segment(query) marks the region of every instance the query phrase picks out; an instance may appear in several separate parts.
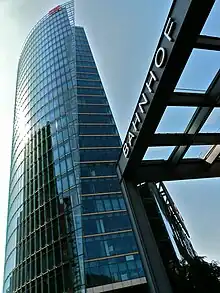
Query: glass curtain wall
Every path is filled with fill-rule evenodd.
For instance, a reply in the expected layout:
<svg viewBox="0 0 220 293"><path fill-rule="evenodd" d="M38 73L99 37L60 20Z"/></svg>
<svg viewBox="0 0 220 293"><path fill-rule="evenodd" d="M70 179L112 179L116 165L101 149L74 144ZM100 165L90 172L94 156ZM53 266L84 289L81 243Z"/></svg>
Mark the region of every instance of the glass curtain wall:
<svg viewBox="0 0 220 293"><path fill-rule="evenodd" d="M75 29L73 15L73 7L71 2L51 10L32 30L23 48L18 68L14 121L11 163L11 172L9 196L6 246L4 284L3 293L20 292L57 292L82 292L84 288L84 278L81 215L78 134L78 125L76 83Z"/></svg>
<svg viewBox="0 0 220 293"><path fill-rule="evenodd" d="M86 281L87 287L91 287L133 279L139 278L144 276L143 270L138 250L125 204L120 188L115 167L121 147L121 142L96 66L83 28L76 26L76 51L77 93L79 124L80 171L81 175L81 191L82 213L83 234Z"/></svg>
<svg viewBox="0 0 220 293"><path fill-rule="evenodd" d="M114 121L93 57L83 28L74 26L74 8L71 1L53 9L38 22L29 35L20 56L17 78L12 147L5 261L4 284L3 293L45 293L84 292L86 288L139 278L144 276L138 250L116 174L115 166L121 146L120 139Z"/></svg>

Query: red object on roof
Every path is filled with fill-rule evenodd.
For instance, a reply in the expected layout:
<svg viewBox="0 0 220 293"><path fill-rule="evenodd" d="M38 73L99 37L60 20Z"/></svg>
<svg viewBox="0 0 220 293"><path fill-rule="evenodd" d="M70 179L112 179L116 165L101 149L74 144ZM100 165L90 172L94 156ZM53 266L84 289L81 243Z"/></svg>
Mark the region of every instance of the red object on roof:
<svg viewBox="0 0 220 293"><path fill-rule="evenodd" d="M57 6L51 10L50 10L48 14L51 15L61 10L61 6L59 5Z"/></svg>

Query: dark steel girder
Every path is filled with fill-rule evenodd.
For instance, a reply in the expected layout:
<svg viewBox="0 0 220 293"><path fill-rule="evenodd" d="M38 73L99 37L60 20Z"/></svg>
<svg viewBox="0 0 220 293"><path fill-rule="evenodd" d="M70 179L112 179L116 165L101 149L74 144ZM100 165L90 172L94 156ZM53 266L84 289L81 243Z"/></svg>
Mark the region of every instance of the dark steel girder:
<svg viewBox="0 0 220 293"><path fill-rule="evenodd" d="M211 145L220 144L220 133L199 133L195 136L194 134L176 133L155 133L152 140L150 146L154 147L167 146L177 146L192 145L190 144L197 145Z"/></svg>
<svg viewBox="0 0 220 293"><path fill-rule="evenodd" d="M216 99L206 94L199 93L183 92L174 92L171 96L168 102L168 106L173 106L192 107L220 107L220 101L216 101Z"/></svg>
<svg viewBox="0 0 220 293"><path fill-rule="evenodd" d="M196 135L201 129L204 124L214 108L214 106L209 106L211 107L198 107L189 123L187 127L186 126L185 134L192 134ZM207 90L206 95L207 95L218 102L219 101L220 91L220 70L219 70L216 75L214 79ZM189 145L176 147L169 157L169 161L175 164L176 164L182 159L189 148L190 144Z"/></svg>
<svg viewBox="0 0 220 293"><path fill-rule="evenodd" d="M140 167L136 170L135 177L135 182L138 184L144 182L157 182L164 181L179 180L196 179L205 178L220 177L220 160L215 161L211 166L202 159L184 159L177 165L172 165L169 161L161 160L155 160L143 161Z"/></svg>
<svg viewBox="0 0 220 293"><path fill-rule="evenodd" d="M208 36L204 35L200 35L197 39L196 43L195 48L200 49L211 50L220 51L220 38L218 37Z"/></svg>

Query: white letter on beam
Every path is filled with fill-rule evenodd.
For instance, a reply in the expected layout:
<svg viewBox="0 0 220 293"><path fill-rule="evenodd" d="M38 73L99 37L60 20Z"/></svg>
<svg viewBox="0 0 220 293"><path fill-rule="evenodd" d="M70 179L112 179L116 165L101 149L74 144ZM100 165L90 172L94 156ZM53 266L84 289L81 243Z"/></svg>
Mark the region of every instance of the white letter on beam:
<svg viewBox="0 0 220 293"><path fill-rule="evenodd" d="M135 113L135 117L133 121L132 120L132 124L135 132L136 131L137 132L138 131L137 126L139 122L140 124L141 120L138 113L136 111Z"/></svg>
<svg viewBox="0 0 220 293"><path fill-rule="evenodd" d="M123 151L125 158L127 158L129 154L130 150L130 149L127 144L128 143L124 143L123 147Z"/></svg>
<svg viewBox="0 0 220 293"><path fill-rule="evenodd" d="M145 93L142 93L142 98L143 102L142 100L138 105L140 109L141 113L145 113L144 108L141 106L149 104L149 102L148 98L147 98Z"/></svg>
<svg viewBox="0 0 220 293"><path fill-rule="evenodd" d="M162 47L158 48L158 49L155 56L155 65L157 68L161 68L164 64L166 57L166 52L164 48Z"/></svg>
<svg viewBox="0 0 220 293"><path fill-rule="evenodd" d="M171 42L173 42L172 36L171 36L175 25L175 21L172 20L172 18L169 18L165 27L164 34L167 39Z"/></svg>
<svg viewBox="0 0 220 293"><path fill-rule="evenodd" d="M135 135L131 132L129 130L128 135L128 143L130 146L131 148L132 146L132 141L135 137Z"/></svg>
<svg viewBox="0 0 220 293"><path fill-rule="evenodd" d="M147 83L146 81L146 86L151 94L152 92L153 94L153 91L151 87L156 80L157 82L157 77L155 75L151 70L149 73L150 74L150 78L149 79Z"/></svg>

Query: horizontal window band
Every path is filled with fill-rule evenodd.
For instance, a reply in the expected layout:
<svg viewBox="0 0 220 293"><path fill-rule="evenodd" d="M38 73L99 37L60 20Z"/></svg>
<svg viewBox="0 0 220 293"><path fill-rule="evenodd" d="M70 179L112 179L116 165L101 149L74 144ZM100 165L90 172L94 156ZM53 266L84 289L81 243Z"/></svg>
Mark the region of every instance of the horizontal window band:
<svg viewBox="0 0 220 293"><path fill-rule="evenodd" d="M94 150L103 149L121 149L121 146L98 146L96 147L80 147L79 150L89 150L89 149L93 150L96 149Z"/></svg>
<svg viewBox="0 0 220 293"><path fill-rule="evenodd" d="M110 192L97 193L81 194L79 195L83 197L84 196L97 196L105 194L109 194L109 195L117 193L121 193L121 191L117 188L118 191ZM82 180L81 183L83 183Z"/></svg>
<svg viewBox="0 0 220 293"><path fill-rule="evenodd" d="M83 94L77 94L77 97L85 97L83 96L89 97L87 96L96 97L102 97L107 99L106 96L107 95L99 94L85 94L87 95Z"/></svg>
<svg viewBox="0 0 220 293"><path fill-rule="evenodd" d="M81 161L78 163L83 164L87 164L102 163L115 163L118 161L114 160L110 160L108 161Z"/></svg>
<svg viewBox="0 0 220 293"><path fill-rule="evenodd" d="M103 90L103 87L97 86L86 86L76 85L77 89L93 89L91 90L95 89L99 89Z"/></svg>
<svg viewBox="0 0 220 293"><path fill-rule="evenodd" d="M77 71L76 74L76 75L79 74L84 74L93 75L100 76L96 74L98 73L96 72L90 72L84 73L86 72L81 72ZM79 66L78 65L78 67L79 67ZM82 67L82 66L81 65L81 67Z"/></svg>
<svg viewBox="0 0 220 293"><path fill-rule="evenodd" d="M112 117L112 114L110 113L89 113L91 112L85 113L76 112L72 114L86 115L95 115L108 116Z"/></svg>
<svg viewBox="0 0 220 293"><path fill-rule="evenodd" d="M103 126L103 125L106 126L104 125L111 126L117 126L113 123L79 123L75 125L78 126L88 126L86 125L100 126L98 125Z"/></svg>
<svg viewBox="0 0 220 293"><path fill-rule="evenodd" d="M93 196L106 195L117 194L121 194L121 191L117 191L113 192L109 192L95 193L85 194L81 194L82 198L84 196Z"/></svg>
<svg viewBox="0 0 220 293"><path fill-rule="evenodd" d="M80 161L80 164L85 164L83 165L88 164L99 164L97 165L102 164L109 164L113 165L118 161L116 160L110 160L106 161L108 160L105 160L101 161L90 161L86 162Z"/></svg>
<svg viewBox="0 0 220 293"><path fill-rule="evenodd" d="M106 100L106 104L96 104L92 103L94 104L88 103L78 103L78 105L79 105L82 106L80 105L87 106L103 106L107 107L105 106L109 107L108 103L107 102ZM105 99L104 97L103 99Z"/></svg>
<svg viewBox="0 0 220 293"><path fill-rule="evenodd" d="M117 178L117 175L105 175L101 176L89 176L87 177L83 176L79 178L81 179L91 179L106 178Z"/></svg>
<svg viewBox="0 0 220 293"><path fill-rule="evenodd" d="M119 137L119 135L117 134L81 134L78 136L83 137Z"/></svg>
<svg viewBox="0 0 220 293"><path fill-rule="evenodd" d="M77 81L88 81L101 82L101 81L100 77L99 79L91 79L81 78L77 78ZM97 74L96 73L96 75L97 75Z"/></svg>
<svg viewBox="0 0 220 293"><path fill-rule="evenodd" d="M132 232L132 229L128 229L126 230L120 230L112 232L107 232L95 234L89 235L84 235L83 238L95 237L99 236L112 235L116 234L125 233Z"/></svg>
<svg viewBox="0 0 220 293"><path fill-rule="evenodd" d="M109 214L118 213L127 212L127 210L115 210L117 211L112 210L110 211L100 212L90 213L86 213L81 215L84 216L90 216L94 215Z"/></svg>
<svg viewBox="0 0 220 293"><path fill-rule="evenodd" d="M115 282L110 284L114 288L114 292L118 292L119 291L115 289L119 289L132 286L136 286L138 285L147 283L147 281L145 277L137 277L139 278L124 280L126 281L115 281ZM102 285L102 290L101 292L110 292L109 289L109 284L106 284L104 285ZM92 287L88 287L87 292L87 293L91 293L96 292L95 289L100 286L94 286ZM101 291L98 291L99 292Z"/></svg>
<svg viewBox="0 0 220 293"><path fill-rule="evenodd" d="M81 65L77 65L77 68L92 68L97 69L97 67L95 66L91 66ZM78 73L77 69L76 72L77 73Z"/></svg>
<svg viewBox="0 0 220 293"><path fill-rule="evenodd" d="M90 259L85 260L85 262L99 261L107 259L116 258L122 257L125 256L136 255L140 253L137 251L133 252L124 254L116 255L108 256L100 258Z"/></svg>

